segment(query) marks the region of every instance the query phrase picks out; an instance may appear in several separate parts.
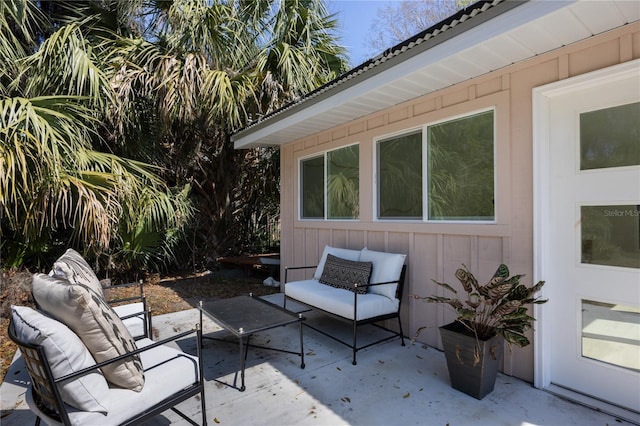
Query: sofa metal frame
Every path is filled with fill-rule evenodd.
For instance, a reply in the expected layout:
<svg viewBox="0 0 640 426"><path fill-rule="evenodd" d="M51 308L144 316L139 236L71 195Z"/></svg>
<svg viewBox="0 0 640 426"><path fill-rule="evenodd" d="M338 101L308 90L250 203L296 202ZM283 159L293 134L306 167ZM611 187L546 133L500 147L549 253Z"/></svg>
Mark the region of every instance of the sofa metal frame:
<svg viewBox="0 0 640 426"><path fill-rule="evenodd" d="M311 325L307 322L303 322L304 325L346 346L352 348L353 356L352 364L357 365L356 355L358 351L369 347L395 338L400 337L402 346L405 346L404 338L400 314L407 265L403 265L399 280L377 283L373 283L357 286L358 288L397 283L395 296L400 301L396 312L364 319L360 320L356 320L357 316L358 300L358 293L354 290L354 305L353 320L300 301L285 294L284 301L284 308L289 299L332 317L344 321L351 323L352 329L352 341L348 342L341 339L318 327ZM357 331L359 326L370 324L391 333L391 335L362 346L357 346ZM388 320L397 318L398 322L399 331L392 330L377 323L381 321ZM317 264L316 266L285 267L285 286L288 281L288 271L317 268Z"/></svg>
<svg viewBox="0 0 640 426"><path fill-rule="evenodd" d="M26 343L17 338L12 320L10 320L8 331L9 338L18 346L25 363L31 382L26 392L31 392L30 398L36 404L33 410L37 417L34 425L39 426L42 416L46 423L72 425L67 411L69 407L62 399L58 387L61 383L81 377L111 363L116 362L167 343L179 340L195 332L197 345L197 356L199 365L198 380L191 385L177 392L154 406L139 412L121 425L137 425L169 409L175 412L192 425L198 425L174 406L200 393L202 416L202 425L206 426L206 414L201 340L202 332L199 326L193 329L162 340L131 352L62 377L55 379L51 370L43 346Z"/></svg>

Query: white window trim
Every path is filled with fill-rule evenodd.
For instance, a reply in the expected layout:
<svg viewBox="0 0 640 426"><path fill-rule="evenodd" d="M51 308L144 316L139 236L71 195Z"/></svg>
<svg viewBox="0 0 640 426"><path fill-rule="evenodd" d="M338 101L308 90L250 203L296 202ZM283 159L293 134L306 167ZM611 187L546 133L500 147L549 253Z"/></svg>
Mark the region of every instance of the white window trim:
<svg viewBox="0 0 640 426"><path fill-rule="evenodd" d="M356 145L360 146L360 142L354 142L335 148L299 157L298 160L298 188L297 193L298 203L298 220L306 222L322 221L329 222L356 222L360 221L360 218L346 219L334 219L328 218L328 165L327 161L328 153L344 149ZM318 158L322 157L324 162L323 173L324 184L323 193L324 198L323 209L323 218L302 218L302 204L303 198L301 193L302 167L303 161ZM359 170L358 175L359 179L361 178Z"/></svg>
<svg viewBox="0 0 640 426"><path fill-rule="evenodd" d="M427 122L422 125L379 136L373 139L373 190L373 221L384 223L408 223L451 224L494 225L498 224L498 199L498 195L497 150L498 142L497 138L498 108L496 104L476 109L457 114L444 117L440 119ZM459 220L431 220L428 216L429 209L428 200L428 188L427 169L428 165L427 148L427 129L431 126L483 113L493 110L493 150L494 168L493 172L494 220L473 220L469 219ZM379 206L378 147L380 142L417 132L421 131L422 139L422 190L423 196L422 219L388 219L380 218Z"/></svg>

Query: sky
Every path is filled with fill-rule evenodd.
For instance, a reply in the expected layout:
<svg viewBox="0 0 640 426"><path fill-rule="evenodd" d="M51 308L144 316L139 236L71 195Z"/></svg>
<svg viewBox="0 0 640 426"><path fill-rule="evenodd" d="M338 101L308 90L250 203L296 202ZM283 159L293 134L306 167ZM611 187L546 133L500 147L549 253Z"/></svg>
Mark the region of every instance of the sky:
<svg viewBox="0 0 640 426"><path fill-rule="evenodd" d="M374 55L367 54L371 49L366 44L367 34L375 18L378 10L393 2L384 0L325 0L328 9L330 13L336 13L339 21L341 39L340 43L349 51L350 65L354 67L361 64Z"/></svg>

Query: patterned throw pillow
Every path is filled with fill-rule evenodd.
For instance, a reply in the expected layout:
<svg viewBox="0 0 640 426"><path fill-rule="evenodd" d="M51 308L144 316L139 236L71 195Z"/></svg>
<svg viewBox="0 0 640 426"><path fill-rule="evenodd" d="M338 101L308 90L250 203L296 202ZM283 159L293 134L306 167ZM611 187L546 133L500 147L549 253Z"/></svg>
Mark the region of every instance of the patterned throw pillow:
<svg viewBox="0 0 640 426"><path fill-rule="evenodd" d="M72 284L85 285L89 287L102 297L104 296L101 284L92 269L82 256L76 251L72 249L68 249L62 256L60 256L54 264L50 275L67 280Z"/></svg>
<svg viewBox="0 0 640 426"><path fill-rule="evenodd" d="M366 294L368 288L364 287L355 287L354 284L359 286L368 284L372 266L372 262L361 262L344 259L328 254L324 266L322 274L319 281L330 286L357 292L359 294Z"/></svg>
<svg viewBox="0 0 640 426"><path fill-rule="evenodd" d="M32 282L32 290L34 298L41 309L74 331L86 346L97 362L103 362L137 349L135 341L118 316L106 302L88 286L72 284L65 280L43 274L34 274ZM101 369L107 381L116 386L137 391L141 391L144 384L143 368L138 354L115 363L110 364Z"/></svg>

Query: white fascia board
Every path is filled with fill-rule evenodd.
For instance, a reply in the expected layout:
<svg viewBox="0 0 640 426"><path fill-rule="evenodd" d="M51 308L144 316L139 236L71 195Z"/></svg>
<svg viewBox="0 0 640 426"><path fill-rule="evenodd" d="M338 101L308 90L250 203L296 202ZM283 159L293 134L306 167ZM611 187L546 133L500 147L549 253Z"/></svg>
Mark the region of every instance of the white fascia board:
<svg viewBox="0 0 640 426"><path fill-rule="evenodd" d="M455 27L422 43L430 44L433 39L436 43L440 37L445 37L444 41L430 48L377 73L375 68L384 67L384 63L364 72L362 76L353 76L354 80L363 77L365 79L342 90L341 85L348 85L348 80L318 96L325 99L314 102L303 101L291 107L291 111L284 111L282 115L276 115L258 124L252 129L247 129L244 135L240 132L232 138L236 149L248 148L261 145L260 141L278 132L294 126L303 121L309 120L331 109L338 108L346 102L357 98L395 81L402 79L421 69L438 62L448 57L454 56L538 19L570 6L578 0L553 0L547 1L533 0L492 18L490 20L446 40L447 31L455 31ZM410 54L413 49L419 50L421 46L416 46L402 55ZM285 140L276 142L282 144L293 141Z"/></svg>

